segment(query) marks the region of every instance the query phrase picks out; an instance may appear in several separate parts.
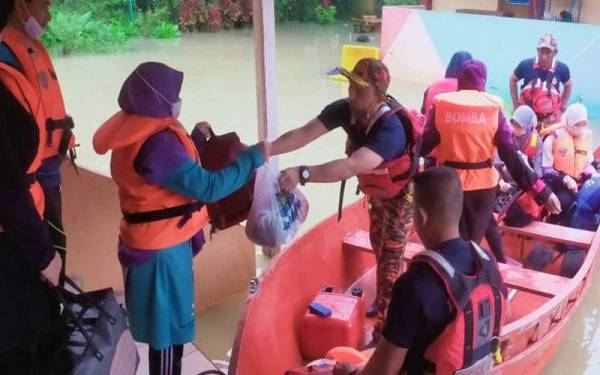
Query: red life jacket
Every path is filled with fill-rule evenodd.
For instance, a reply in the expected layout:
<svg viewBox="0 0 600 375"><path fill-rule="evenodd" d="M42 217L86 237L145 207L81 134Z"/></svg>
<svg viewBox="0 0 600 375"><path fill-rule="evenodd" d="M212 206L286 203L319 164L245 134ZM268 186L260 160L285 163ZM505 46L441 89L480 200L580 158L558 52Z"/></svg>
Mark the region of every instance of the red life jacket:
<svg viewBox="0 0 600 375"><path fill-rule="evenodd" d="M425 117L427 119L429 118L429 114L433 106L435 98L440 94L445 93L458 91L458 80L455 78L445 78L440 80L433 83L427 90L426 96L424 101Z"/></svg>
<svg viewBox="0 0 600 375"><path fill-rule="evenodd" d="M72 131L74 124L72 118L66 114L62 93L52 61L47 51L41 42L13 28L7 27L4 32L2 39L14 54L21 66L24 74L37 92L46 117L45 124L47 135L46 145L43 157L45 159L59 155L64 156L67 151L75 148L75 140ZM70 156L74 158L74 151Z"/></svg>
<svg viewBox="0 0 600 375"><path fill-rule="evenodd" d="M37 94L32 86L23 74L10 66L0 62L0 81L22 106L34 119L37 126L39 143L36 153L26 171L30 184L29 191L35 206L40 216L43 217L45 205L44 195L41 186L35 179L35 172L39 169L43 157L44 143L46 137L46 133L44 125L44 113ZM4 231L0 226L0 232Z"/></svg>
<svg viewBox="0 0 600 375"><path fill-rule="evenodd" d="M410 264L424 263L431 267L443 282L453 307L456 312L456 317L428 347L425 352L425 359L427 363L426 373L440 375L452 375L461 370L467 370L464 374L477 373L487 373L492 368L494 361L491 355L498 349L501 327L505 321L506 309L506 302L501 290L503 284L502 279L494 258L472 241L471 246L478 263L477 272L473 276L464 274L456 270L440 253L433 251L425 251L417 255Z"/></svg>
<svg viewBox="0 0 600 375"><path fill-rule="evenodd" d="M535 130L534 129L528 138L528 139L524 147L521 151L522 151L524 155L526 155L529 161L530 165L533 165L532 162L537 150L538 142L540 141L540 137L539 136Z"/></svg>
<svg viewBox="0 0 600 375"><path fill-rule="evenodd" d="M522 88L519 104L530 106L538 116L548 116L554 114L560 114L561 105L562 98L560 93L556 88L555 83L557 79L556 74L556 69L557 63L555 59L549 71L551 73L545 82L538 78L531 81ZM538 68L537 57L534 61L534 70Z"/></svg>
<svg viewBox="0 0 600 375"><path fill-rule="evenodd" d="M368 173L364 173L357 176L359 184L359 190L371 197L379 199L390 199L398 195L408 184L418 169L419 163L420 149L422 142L422 134L425 121L425 117L416 110L409 110L390 97L388 104L390 109L383 113L377 123L381 123L382 117L396 115L400 119L405 131L407 143L405 152L398 158L389 162L383 162L379 167Z"/></svg>

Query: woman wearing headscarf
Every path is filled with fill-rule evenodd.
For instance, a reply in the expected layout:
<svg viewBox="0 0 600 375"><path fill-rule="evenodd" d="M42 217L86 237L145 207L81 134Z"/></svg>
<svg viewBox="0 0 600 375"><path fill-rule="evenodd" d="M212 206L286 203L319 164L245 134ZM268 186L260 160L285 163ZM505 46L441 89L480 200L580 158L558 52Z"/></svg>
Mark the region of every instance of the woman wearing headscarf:
<svg viewBox="0 0 600 375"><path fill-rule="evenodd" d="M567 225L570 220L569 214L573 211L569 209L574 201L580 185L595 171L592 166L593 158L592 146L593 142L593 134L588 124L588 113L586 107L580 103L576 103L569 106L562 117L562 126L557 129L547 136L544 142L543 149L542 167L544 179L550 184L560 199L563 210L562 214L549 218L552 223Z"/></svg>
<svg viewBox="0 0 600 375"><path fill-rule="evenodd" d="M510 129L502 112L502 99L485 92L487 69L483 62L476 60L470 60L462 65L458 77L458 91L437 96L424 131L423 155L428 155L436 146L440 164L454 168L462 181L464 192L463 213L461 221L461 237L478 243L482 240L493 217L499 175L492 162L496 152L522 190L531 193L538 204L545 204L551 212L561 212L557 198L522 160L514 146Z"/></svg>
<svg viewBox="0 0 600 375"><path fill-rule="evenodd" d="M458 91L458 83L457 79L460 69L465 62L472 59L471 53L464 51L457 51L452 57L447 67L444 78L435 82L426 89L424 96L423 103L421 109L421 113L427 117L431 109L436 96L442 93Z"/></svg>
<svg viewBox="0 0 600 375"><path fill-rule="evenodd" d="M46 141L45 114L40 105L38 93L21 72L0 61L0 159L2 166L0 177L0 298L3 302L0 312L0 374L55 374L54 367L55 351L60 347L61 337L59 318L60 309L58 300L52 287L59 283L62 260L52 245L50 236L42 217L44 210L44 193L34 174L39 170ZM14 0L2 0L0 4L0 43L1 45L7 19L14 5Z"/></svg>
<svg viewBox="0 0 600 375"><path fill-rule="evenodd" d="M202 168L195 145L178 119L181 106L180 93L184 74L160 63L150 62L141 65L127 78L121 90L118 101L121 109L95 132L93 141L96 152L104 154L111 150L111 174L119 189L120 206L123 213L118 246L119 259L124 268L126 304L133 336L136 341L149 344L150 374L180 374L183 345L192 341L195 333L195 322L192 259L204 243L203 226L208 222L203 203L216 201L238 190L248 181L255 169L263 165L268 155L269 144L262 143L245 150L232 165L220 171L208 172ZM203 139L200 133L204 123L196 127L191 136L195 139Z"/></svg>

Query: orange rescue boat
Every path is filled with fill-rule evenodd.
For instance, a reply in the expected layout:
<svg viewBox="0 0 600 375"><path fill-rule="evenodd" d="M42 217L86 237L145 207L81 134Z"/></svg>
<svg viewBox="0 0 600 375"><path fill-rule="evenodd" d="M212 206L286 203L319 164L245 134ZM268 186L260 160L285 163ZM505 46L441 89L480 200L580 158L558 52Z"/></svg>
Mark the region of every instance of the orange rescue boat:
<svg viewBox="0 0 600 375"><path fill-rule="evenodd" d="M326 328L319 328L323 334L316 334L312 340L306 340L307 332L315 327L307 327L307 307L326 285L338 291L351 291L357 287L362 289L366 303L372 301L375 288L375 262L368 235L368 215L363 203L359 202L345 208L342 221L338 223L334 215L310 230L276 258L252 288L240 320L229 370L231 375L280 375L291 369L305 365L310 361L302 355L311 351L310 345L322 345L320 336L325 340ZM536 222L524 228L503 227L503 241L507 255L522 263L536 244L552 246L567 244L587 249L585 262L577 274L572 278L522 268L517 265L499 264L506 285L510 288L510 317L501 334L500 345L504 362L493 369L493 374L539 374L554 355L564 335L566 325L586 294L598 257L600 242L600 232L591 232ZM372 326L366 318L360 327L349 325L343 329L358 330L363 339L361 345L367 345ZM413 235L404 255L406 263L424 248Z"/></svg>

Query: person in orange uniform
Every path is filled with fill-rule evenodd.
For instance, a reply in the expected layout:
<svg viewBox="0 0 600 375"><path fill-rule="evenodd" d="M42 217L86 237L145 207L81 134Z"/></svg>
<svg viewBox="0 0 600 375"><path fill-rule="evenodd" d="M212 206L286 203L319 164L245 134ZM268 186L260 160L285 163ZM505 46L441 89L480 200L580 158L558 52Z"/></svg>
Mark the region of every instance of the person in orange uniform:
<svg viewBox="0 0 600 375"><path fill-rule="evenodd" d="M562 214L550 217L550 221L557 224L568 225L571 214L575 211L569 209L575 200L580 185L591 176L594 171L592 164L594 160L592 147L593 141L593 134L588 125L588 115L586 107L580 103L575 103L568 107L563 117L563 126L554 131L544 140L542 166L544 178L557 194L564 209Z"/></svg>
<svg viewBox="0 0 600 375"><path fill-rule="evenodd" d="M41 167L37 172L37 178L44 190L45 202L45 209L44 216L49 226L54 247L58 250L63 259L63 274L66 255L66 237L63 226L60 167L67 154L74 160L75 156L73 149L75 141L72 131L74 126L72 118L67 115L61 90L57 75L51 59L46 49L39 40L51 19L49 8L52 4L52 0L16 0L0 49L0 61L4 62L23 73L34 87L40 98L40 104L45 114L45 124L47 135L43 152L43 158Z"/></svg>
<svg viewBox="0 0 600 375"><path fill-rule="evenodd" d="M480 243L493 216L499 176L491 161L497 152L515 181L523 191L531 192L538 204L545 203L550 212L560 212L560 205L558 199L523 161L513 144L511 131L502 112L502 100L495 96L485 93L487 70L483 61L471 60L463 64L458 77L459 91L439 95L436 99L425 129L423 147L423 154L427 156L436 146L439 160L442 164L454 168L461 179L465 193L463 214L461 222L461 234L464 239Z"/></svg>
<svg viewBox="0 0 600 375"><path fill-rule="evenodd" d="M128 316L134 340L149 344L150 374L180 374L183 345L192 341L195 333L194 289L192 267L192 259L204 243L203 229L208 219L204 205L221 199L241 188L268 157L268 144L263 143L248 148L229 166L221 171L209 172L202 168L194 139L201 143L207 130L206 123L199 124L190 137L178 119L181 106L180 93L184 74L158 62L141 64L126 80L119 95L120 110L96 131L93 140L94 149L101 155L111 151L111 174L119 189L119 197L123 218L120 224L119 259L125 270L125 291Z"/></svg>
<svg viewBox="0 0 600 375"><path fill-rule="evenodd" d="M0 159L3 164L0 179L0 298L3 302L0 312L0 372L8 374L52 374L52 356L59 345L59 304L51 287L58 284L62 262L60 257L53 248L47 228L42 219L44 204L43 192L35 177L35 173L41 165L45 138L45 119L36 90L22 73L0 61ZM0 4L0 42L4 36L4 28L14 0L2 0Z"/></svg>

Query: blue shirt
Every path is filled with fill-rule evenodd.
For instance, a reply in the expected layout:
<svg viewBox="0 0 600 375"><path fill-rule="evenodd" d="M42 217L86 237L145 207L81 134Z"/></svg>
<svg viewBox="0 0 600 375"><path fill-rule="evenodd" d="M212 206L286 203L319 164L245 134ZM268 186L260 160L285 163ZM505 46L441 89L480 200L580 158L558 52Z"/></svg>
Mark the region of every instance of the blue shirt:
<svg viewBox="0 0 600 375"><path fill-rule="evenodd" d="M396 346L408 349L404 367L409 375L418 374L423 374L425 370L424 352L434 340L455 318L456 312L450 302L450 298L446 291L444 283L429 265L421 263L416 263L397 279L393 289L392 297L383 331L383 335L387 341ZM444 242L436 247L436 251L442 255L457 271L468 274L473 274L476 270L476 256L468 243L459 238ZM502 290L505 295L507 290Z"/></svg>
<svg viewBox="0 0 600 375"><path fill-rule="evenodd" d="M526 86L531 81L539 78L544 81L552 78L552 73L548 70L537 69L534 67L535 61L534 57L529 59L526 59L521 62L514 71L514 75L520 80L524 80L522 87ZM564 84L571 80L570 70L567 65L557 60L554 74L556 79L553 80L553 84L557 90L560 90L560 84Z"/></svg>
<svg viewBox="0 0 600 375"><path fill-rule="evenodd" d="M600 212L600 177L594 177L585 182L585 183L577 195L576 205L576 209L571 222L571 227L584 230L595 231L598 227L598 215Z"/></svg>
<svg viewBox="0 0 600 375"><path fill-rule="evenodd" d="M5 63L18 70L22 70L22 66L10 48L4 43L0 43L0 62L1 62Z"/></svg>
<svg viewBox="0 0 600 375"><path fill-rule="evenodd" d="M342 127L354 144L355 146L368 148L383 158L386 163L394 160L401 156L404 152L406 147L406 136L403 125L397 116L388 116L384 115L375 123L370 131L366 134L362 131L356 125L352 124L352 116L350 106L348 99L341 99L325 107L321 113L317 118L323 123L328 130L332 130L338 127Z"/></svg>

